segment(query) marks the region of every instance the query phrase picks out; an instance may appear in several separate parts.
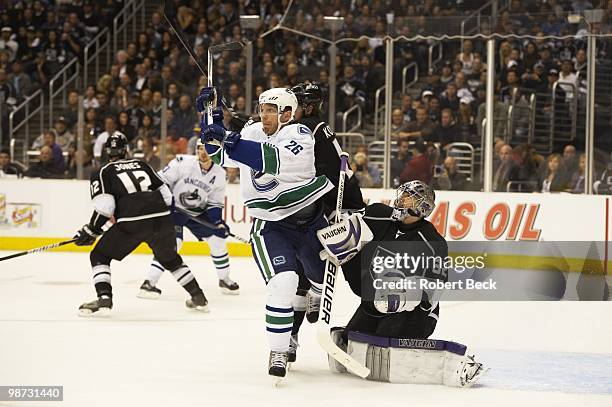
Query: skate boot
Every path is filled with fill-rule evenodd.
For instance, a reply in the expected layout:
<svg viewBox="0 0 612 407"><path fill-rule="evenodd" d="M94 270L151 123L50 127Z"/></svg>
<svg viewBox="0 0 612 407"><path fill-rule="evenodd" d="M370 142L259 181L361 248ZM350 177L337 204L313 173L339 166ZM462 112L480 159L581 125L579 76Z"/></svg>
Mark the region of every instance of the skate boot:
<svg viewBox="0 0 612 407"><path fill-rule="evenodd" d="M280 383L281 379L285 377L287 368L288 357L287 352L270 351L269 362L269 375L278 379L275 382L276 386Z"/></svg>
<svg viewBox="0 0 612 407"><path fill-rule="evenodd" d="M194 296L190 299L186 300L186 304L187 308L206 313L210 311L209 310L207 306L208 302L204 294L202 293Z"/></svg>
<svg viewBox="0 0 612 407"><path fill-rule="evenodd" d="M297 334L293 335L291 335L288 353L288 362L291 363L295 362L297 357L297 348L299 347L298 338Z"/></svg>
<svg viewBox="0 0 612 407"><path fill-rule="evenodd" d="M149 280L145 280L141 286L137 295L138 298L149 299L155 299L159 298L161 294L161 290L152 285Z"/></svg>
<svg viewBox="0 0 612 407"><path fill-rule="evenodd" d="M231 295L238 295L239 293L239 285L228 277L224 278L226 279L219 280L219 287L221 290L222 294Z"/></svg>
<svg viewBox="0 0 612 407"><path fill-rule="evenodd" d="M309 323L316 323L319 317L319 315L321 296L319 295L314 295L309 291L306 296L306 318Z"/></svg>
<svg viewBox="0 0 612 407"><path fill-rule="evenodd" d="M109 315L113 305L111 296L103 295L96 300L82 304L79 308L79 316L88 317L93 315L98 316L102 316Z"/></svg>

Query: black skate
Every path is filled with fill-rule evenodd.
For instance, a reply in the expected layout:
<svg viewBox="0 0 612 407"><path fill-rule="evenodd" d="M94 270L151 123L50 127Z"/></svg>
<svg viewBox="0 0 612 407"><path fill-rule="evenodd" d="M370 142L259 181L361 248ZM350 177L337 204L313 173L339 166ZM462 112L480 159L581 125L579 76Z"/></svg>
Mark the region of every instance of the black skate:
<svg viewBox="0 0 612 407"><path fill-rule="evenodd" d="M269 362L269 375L273 376L278 379L275 384L279 384L280 380L285 377L287 368L288 356L287 352L270 351Z"/></svg>
<svg viewBox="0 0 612 407"><path fill-rule="evenodd" d="M222 280L219 280L219 289L220 287L222 293L228 295L238 295L239 293L239 285L228 277Z"/></svg>
<svg viewBox="0 0 612 407"><path fill-rule="evenodd" d="M209 310L207 306L208 302L204 294L202 293L194 296L190 299L186 301L186 304L187 308L206 313L210 311Z"/></svg>
<svg viewBox="0 0 612 407"><path fill-rule="evenodd" d="M79 308L79 316L88 317L93 315L98 316L102 316L109 315L113 305L111 297L105 295L100 297L96 300L86 303L82 304Z"/></svg>
<svg viewBox="0 0 612 407"><path fill-rule="evenodd" d="M297 358L297 348L299 347L298 338L297 334L293 335L291 335L288 353L288 362L291 363L295 362Z"/></svg>
<svg viewBox="0 0 612 407"><path fill-rule="evenodd" d="M309 291L306 296L306 318L309 323L316 323L319 317L319 313L320 307L321 296L314 295Z"/></svg>
<svg viewBox="0 0 612 407"><path fill-rule="evenodd" d="M160 297L162 291L151 284L149 280L145 280L141 286L137 295L138 298L149 299L156 299Z"/></svg>

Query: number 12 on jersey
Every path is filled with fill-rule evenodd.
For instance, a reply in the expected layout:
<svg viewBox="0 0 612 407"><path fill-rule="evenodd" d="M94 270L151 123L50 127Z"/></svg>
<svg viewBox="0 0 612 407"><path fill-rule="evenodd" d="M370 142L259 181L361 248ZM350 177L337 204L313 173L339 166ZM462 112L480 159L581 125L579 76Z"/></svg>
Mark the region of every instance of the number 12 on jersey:
<svg viewBox="0 0 612 407"><path fill-rule="evenodd" d="M117 174L118 177L121 181L126 189L128 193L132 193L144 191L147 191L151 184L151 180L148 174L145 171L138 170L134 171L130 171Z"/></svg>

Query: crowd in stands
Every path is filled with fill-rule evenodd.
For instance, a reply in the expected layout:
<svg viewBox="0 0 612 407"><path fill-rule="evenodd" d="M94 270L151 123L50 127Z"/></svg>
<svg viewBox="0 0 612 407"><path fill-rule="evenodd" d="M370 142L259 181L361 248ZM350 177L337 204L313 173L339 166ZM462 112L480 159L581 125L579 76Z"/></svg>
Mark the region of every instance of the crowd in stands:
<svg viewBox="0 0 612 407"><path fill-rule="evenodd" d="M327 91L329 82L327 44L314 37L332 38L332 33L324 26L323 15L343 15L346 21L336 37L371 37L338 44L336 110L341 113L358 103L371 121L375 91L385 83L383 36L444 33L445 27L430 24L432 18L467 15L482 4L471 0L420 0L365 1L295 1L285 22L292 27L313 36L300 36L280 29L260 39L259 35L280 22L287 2L267 1L174 0L175 19L204 67L209 46L232 41L254 40L253 107L261 91L271 87L289 87L305 80L318 80ZM112 67L84 91L85 125L85 150L77 151L75 141L79 91L69 92L67 105L57 110L53 126L36 139L31 148L39 151L40 159L33 171L46 177L75 177L76 162L86 163L86 174L104 159L102 145L108 136L118 130L126 135L134 151L157 168L175 154L189 152L198 133L199 119L193 100L207 80L164 23L161 12L154 12L146 28L114 56ZM457 159L447 147L454 142L466 142L480 147L482 120L485 114L486 70L485 41L465 41L444 46L445 61L430 71L427 62L428 42L397 42L394 50L396 71L414 61L426 83L416 92L396 95L397 105L392 112L393 155L389 177L392 184L419 178L441 189L481 189L479 176L458 171ZM526 181L521 190L541 191L580 190L580 159L575 157L572 166L554 155L539 157L532 146L506 142L508 105L526 103L530 92L538 92L538 110L551 112L553 82L572 85L557 91L557 112L584 86L586 56L584 40L557 41L543 40L525 41L516 39L498 42L495 134L502 135L494 169L496 190L506 190L508 181ZM115 1L103 0L50 7L45 1L23 2L25 7L1 14L2 35L0 39L0 95L15 92L15 83L42 85L65 60L78 55L84 44L119 6ZM572 35L582 28L567 23L564 13L594 8L588 0L512 0L492 28L483 22L481 31L523 35ZM229 105L240 113L247 113L244 82L246 63L244 52L226 51L214 56L214 77ZM381 187L384 175L379 165L369 162L367 145L352 152L352 167L364 187ZM256 30L241 29L239 15L256 14L263 16L261 27ZM594 26L594 31L610 33L608 16L612 16L612 0L594 5L607 10L603 22ZM167 140L161 140L162 97L168 99ZM609 58L605 42L598 42L598 58ZM388 27L385 16L390 8L395 12L395 23ZM519 114L515 116L514 132L525 131ZM168 157L160 157L161 143L167 143ZM237 173L228 173L229 182L237 182ZM501 157L510 148L509 162ZM39 60L44 60L44 69L39 69Z"/></svg>

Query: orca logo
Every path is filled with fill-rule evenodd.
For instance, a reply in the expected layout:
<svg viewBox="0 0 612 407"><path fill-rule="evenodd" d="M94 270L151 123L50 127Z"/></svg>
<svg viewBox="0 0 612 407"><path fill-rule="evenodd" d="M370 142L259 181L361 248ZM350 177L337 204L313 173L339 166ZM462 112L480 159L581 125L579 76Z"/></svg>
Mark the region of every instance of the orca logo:
<svg viewBox="0 0 612 407"><path fill-rule="evenodd" d="M264 172L260 172L253 169L251 169L251 180L254 187L258 192L267 192L272 190L277 187L279 183L276 179L272 178L269 182L259 182L258 180L266 174Z"/></svg>
<svg viewBox="0 0 612 407"><path fill-rule="evenodd" d="M272 261L275 266L278 266L286 263L285 257L281 255L273 258Z"/></svg>

